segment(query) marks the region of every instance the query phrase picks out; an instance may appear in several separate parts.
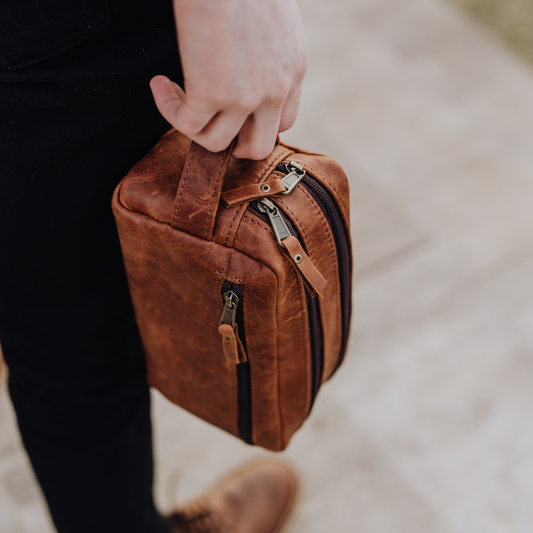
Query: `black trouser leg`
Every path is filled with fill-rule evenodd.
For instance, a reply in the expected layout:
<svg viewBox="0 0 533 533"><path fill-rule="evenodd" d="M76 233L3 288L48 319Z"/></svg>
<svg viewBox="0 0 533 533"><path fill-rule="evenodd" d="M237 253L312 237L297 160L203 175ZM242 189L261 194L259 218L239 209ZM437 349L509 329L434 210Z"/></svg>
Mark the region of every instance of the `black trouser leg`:
<svg viewBox="0 0 533 533"><path fill-rule="evenodd" d="M139 29L118 21L86 42L54 58L14 72L0 71L0 339L10 371L9 386L23 441L57 527L61 533L167 533L168 527L155 509L152 496L153 471L149 395L140 340L135 323L110 204L114 188L129 169L155 144L169 125L158 115L147 85L153 75L163 73L179 80L179 65L171 15L163 26L154 19Z"/></svg>

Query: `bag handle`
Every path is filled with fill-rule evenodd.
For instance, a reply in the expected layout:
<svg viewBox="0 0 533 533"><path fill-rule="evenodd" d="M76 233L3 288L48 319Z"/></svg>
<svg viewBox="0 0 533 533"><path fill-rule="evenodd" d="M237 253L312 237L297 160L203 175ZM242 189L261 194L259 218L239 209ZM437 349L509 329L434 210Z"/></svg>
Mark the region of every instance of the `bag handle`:
<svg viewBox="0 0 533 533"><path fill-rule="evenodd" d="M226 150L216 153L211 152L192 141L185 163L173 206L173 215L171 221L172 227L206 240L211 240L214 230L215 220L221 194L224 176L228 166L235 141L235 139Z"/></svg>

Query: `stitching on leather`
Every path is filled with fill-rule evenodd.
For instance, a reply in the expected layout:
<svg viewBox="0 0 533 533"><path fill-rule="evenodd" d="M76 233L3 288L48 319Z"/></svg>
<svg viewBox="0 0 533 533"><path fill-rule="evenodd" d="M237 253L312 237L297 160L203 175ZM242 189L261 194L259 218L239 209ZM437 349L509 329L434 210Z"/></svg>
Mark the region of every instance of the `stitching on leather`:
<svg viewBox="0 0 533 533"><path fill-rule="evenodd" d="M296 272L296 268L297 267L293 266L293 271L295 278L296 285L298 293L298 298L300 305L300 314L302 318L301 339L302 346L306 346L306 341L304 333L306 328L306 323L305 317L307 314L304 310L304 306L302 300L302 292L300 289L300 282L303 287L303 282L299 278L299 276ZM304 396L303 401L304 409L303 418L305 419L308 414L308 410L307 395L305 394L306 390L307 381L304 377L304 381L302 384L302 389L304 392ZM308 358L304 356L304 368L308 360ZM308 322L307 327L309 327Z"/></svg>
<svg viewBox="0 0 533 533"><path fill-rule="evenodd" d="M246 215L243 217L249 220L255 224L259 226L266 231L273 237L275 237L275 234L271 231L269 230L267 226L263 225L263 224L258 222L250 217Z"/></svg>
<svg viewBox="0 0 533 533"><path fill-rule="evenodd" d="M240 208L237 208L235 212L235 214L228 229L228 232L225 241L225 246L227 246L232 227L237 216L240 210Z"/></svg>
<svg viewBox="0 0 533 533"><path fill-rule="evenodd" d="M213 193L210 204L209 209L204 237L205 238L207 237L208 227L209 227L210 217L212 209L213 201L218 189L218 185L220 181L221 174L224 164L226 157L226 151L224 151L222 156L222 160L219 169Z"/></svg>
<svg viewBox="0 0 533 533"><path fill-rule="evenodd" d="M302 190L318 214L322 222L325 229L327 235L330 248L331 257L333 258L337 264L337 256L331 233L329 229L325 218L322 212L318 207L315 202L306 190L302 186ZM335 276L335 285L338 290L338 276ZM338 264L335 270L338 271Z"/></svg>
<svg viewBox="0 0 533 533"><path fill-rule="evenodd" d="M292 150L286 150L283 152L266 167L255 183L259 183L263 177L272 167L277 165L278 161L283 159L289 152L292 152Z"/></svg>
<svg viewBox="0 0 533 533"><path fill-rule="evenodd" d="M215 272L221 276L225 276L224 277L232 280L242 282L240 283L248 284L249 282L245 280L240 279L226 274L222 271L216 271L215 269Z"/></svg>
<svg viewBox="0 0 533 533"><path fill-rule="evenodd" d="M214 271L219 275L216 288L216 292L217 298L220 294L220 285L223 273L223 268L222 271ZM224 303L221 304L224 305Z"/></svg>
<svg viewBox="0 0 533 533"><path fill-rule="evenodd" d="M346 211L346 206L344 200L342 199L334 185L326 178L317 171L308 165L302 163L302 165L310 170L322 179L331 186L335 193L339 202L345 211Z"/></svg>
<svg viewBox="0 0 533 533"><path fill-rule="evenodd" d="M333 242L333 238L323 213L317 206L315 201L305 189L306 188L302 188L303 193L304 192L308 199L319 215L325 228L329 243L331 256L335 260L336 266L334 270L335 288L335 296L338 301L339 305L335 305L335 311L336 319L337 323L341 323L342 319L341 315L340 296L340 290L338 272L338 261L334 243ZM324 362L324 368L325 366L325 360Z"/></svg>
<svg viewBox="0 0 533 533"><path fill-rule="evenodd" d="M282 199L280 199L280 202L292 215L300 227L302 231L309 250L309 255L313 263L316 265L310 243L304 228L292 210L284 203Z"/></svg>
<svg viewBox="0 0 533 533"><path fill-rule="evenodd" d="M186 171L183 178L182 183L180 183L180 193L178 199L177 205L174 216L176 224L177 222L177 217L178 211L180 207L181 199L183 192L184 187L187 179L190 168L197 147L196 143L192 151L190 160L189 161Z"/></svg>

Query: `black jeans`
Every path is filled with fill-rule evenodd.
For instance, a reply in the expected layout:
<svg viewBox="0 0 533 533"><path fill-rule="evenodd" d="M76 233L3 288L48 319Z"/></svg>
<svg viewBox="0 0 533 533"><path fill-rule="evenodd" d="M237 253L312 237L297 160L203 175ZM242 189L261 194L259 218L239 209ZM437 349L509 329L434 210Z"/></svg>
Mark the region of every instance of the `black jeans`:
<svg viewBox="0 0 533 533"><path fill-rule="evenodd" d="M27 2L28 30L12 40L0 34L0 97L0 340L10 372L9 387L22 438L56 526L61 533L168 533L168 525L155 509L152 496L153 472L149 392L145 377L143 353L132 310L110 203L113 189L130 168L155 144L169 126L155 108L148 83L152 75L163 74L180 83L181 74L170 0L131 1L79 0L51 0L50 24L42 26L42 14L31 11L36 2ZM16 7L15 12L19 23L25 12ZM61 5L76 5L76 11L65 10ZM20 6L23 0L13 0L12 5Z"/></svg>

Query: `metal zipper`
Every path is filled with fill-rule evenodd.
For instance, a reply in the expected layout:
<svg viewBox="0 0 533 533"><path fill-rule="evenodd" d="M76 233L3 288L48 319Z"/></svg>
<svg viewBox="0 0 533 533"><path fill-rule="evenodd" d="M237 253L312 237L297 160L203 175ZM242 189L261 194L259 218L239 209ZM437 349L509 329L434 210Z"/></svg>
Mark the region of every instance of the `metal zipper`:
<svg viewBox="0 0 533 533"><path fill-rule="evenodd" d="M253 444L252 437L251 383L250 366L249 360L235 365L236 369L238 392L238 426L241 439L248 444ZM221 289L221 293L224 305L221 316L220 324L228 324L234 329L237 324L239 338L246 353L246 338L244 325L243 306L243 286L227 281L223 281Z"/></svg>
<svg viewBox="0 0 533 533"><path fill-rule="evenodd" d="M319 306L317 298L313 298L305 285L304 286L305 300L308 322L311 371L311 395L309 409L308 413L310 413L321 384L323 369L323 338ZM274 218L278 227L283 228L279 235L276 232L275 226L272 224L275 233L279 243L281 244L279 236L283 235L296 237L303 244L303 240L297 232L289 219L269 199L264 199L260 201L254 201L250 203L248 209L259 218L268 223ZM268 209L262 211L258 204L261 202L267 206L273 205L276 209L276 213L269 213ZM267 204L264 200L268 200Z"/></svg>
<svg viewBox="0 0 533 533"><path fill-rule="evenodd" d="M258 201L256 205L258 210L266 214L273 229L277 240L280 246L283 246L282 240L294 234L289 231L287 223L281 214L279 209L269 198L265 198Z"/></svg>
<svg viewBox="0 0 533 533"><path fill-rule="evenodd" d="M349 245L348 234L342 216L338 207L327 190L315 180L309 176L305 176L302 181L302 185L309 192L323 212L331 228L337 253L340 288L342 327L341 347L334 372L338 369L344 359L346 351L349 332L351 313L351 257L349 251Z"/></svg>
<svg viewBox="0 0 533 533"><path fill-rule="evenodd" d="M339 207L330 194L322 185L307 174L301 165L294 162L277 164L276 170L289 176L294 170L297 164L303 171L303 175L299 181L312 196L324 214L333 234L337 254L340 286L341 291L342 328L341 347L334 372L338 369L344 359L346 351L351 317L351 257L349 251L349 245L348 234Z"/></svg>

